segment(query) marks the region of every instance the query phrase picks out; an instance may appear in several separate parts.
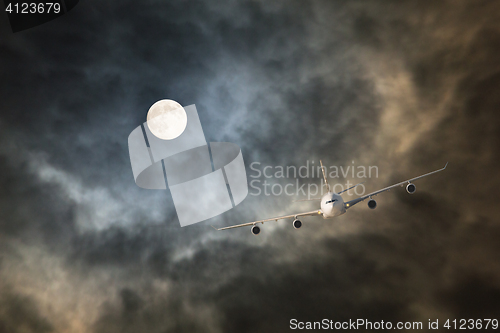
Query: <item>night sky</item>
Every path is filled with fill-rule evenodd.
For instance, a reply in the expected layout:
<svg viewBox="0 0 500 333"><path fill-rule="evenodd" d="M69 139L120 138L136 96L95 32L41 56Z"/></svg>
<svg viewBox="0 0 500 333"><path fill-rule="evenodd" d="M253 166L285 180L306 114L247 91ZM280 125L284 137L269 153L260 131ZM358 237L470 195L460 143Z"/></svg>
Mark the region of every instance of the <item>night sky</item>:
<svg viewBox="0 0 500 333"><path fill-rule="evenodd" d="M0 332L10 332L121 332L289 332L291 318L300 321L367 319L374 321L423 321L425 329L428 320L500 318L500 174L500 1L179 1L81 1L74 9L54 21L14 34L4 12L0 23ZM151 104L166 98L197 107L207 141L235 143L241 147L249 181L254 180L250 164L257 161L263 166L300 166L321 160L328 166L377 165L379 176L363 180L368 192L449 165L445 171L416 182L417 192L410 196L402 187L377 196L378 208L371 211L364 201L333 220L305 216L301 230L292 229L291 219L263 224L261 236L253 236L247 228L216 232L210 225L223 226L316 209L316 202L294 203L296 196L250 195L236 208L208 221L180 228L170 191L143 190L134 183L127 145L128 134L145 120ZM329 180L333 184L360 180L342 177ZM272 179L271 184L295 183L295 179ZM319 184L319 177L299 181ZM193 193L193 199L203 199L204 193Z"/></svg>

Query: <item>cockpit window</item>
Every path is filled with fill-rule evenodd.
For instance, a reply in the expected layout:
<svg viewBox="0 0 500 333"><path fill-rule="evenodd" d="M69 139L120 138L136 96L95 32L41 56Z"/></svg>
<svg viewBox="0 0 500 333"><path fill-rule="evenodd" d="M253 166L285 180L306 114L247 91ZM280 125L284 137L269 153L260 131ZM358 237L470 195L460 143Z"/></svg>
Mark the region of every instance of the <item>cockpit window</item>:
<svg viewBox="0 0 500 333"><path fill-rule="evenodd" d="M326 204L332 203L337 201L337 199L332 199L334 200L327 201Z"/></svg>

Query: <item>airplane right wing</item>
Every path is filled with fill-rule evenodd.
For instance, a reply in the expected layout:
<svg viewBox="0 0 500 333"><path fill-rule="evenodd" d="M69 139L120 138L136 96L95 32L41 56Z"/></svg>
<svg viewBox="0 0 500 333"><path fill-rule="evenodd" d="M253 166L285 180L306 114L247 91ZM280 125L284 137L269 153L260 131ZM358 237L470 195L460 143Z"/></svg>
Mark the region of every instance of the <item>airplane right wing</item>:
<svg viewBox="0 0 500 333"><path fill-rule="evenodd" d="M448 164L447 162L446 165L442 168L426 174L395 184L377 191L368 194L353 200L349 201L345 203L345 208L347 209L362 201L363 201L368 198L370 198L376 195L389 190L395 187L399 186L403 186L403 185L408 183L409 184L413 181L430 175L441 171L445 170Z"/></svg>

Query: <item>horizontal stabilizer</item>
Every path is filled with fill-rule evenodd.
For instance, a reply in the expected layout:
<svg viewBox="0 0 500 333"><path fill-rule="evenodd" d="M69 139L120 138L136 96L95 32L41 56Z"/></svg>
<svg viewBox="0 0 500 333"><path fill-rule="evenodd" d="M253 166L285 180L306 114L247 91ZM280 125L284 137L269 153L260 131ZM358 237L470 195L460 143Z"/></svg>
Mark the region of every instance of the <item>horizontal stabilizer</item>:
<svg viewBox="0 0 500 333"><path fill-rule="evenodd" d="M338 193L339 194L341 194L345 192L358 186L359 185L363 184L364 182L357 184L349 188Z"/></svg>
<svg viewBox="0 0 500 333"><path fill-rule="evenodd" d="M294 202L299 202L310 201L314 201L321 200L321 198L313 198L309 199L303 199L291 201Z"/></svg>

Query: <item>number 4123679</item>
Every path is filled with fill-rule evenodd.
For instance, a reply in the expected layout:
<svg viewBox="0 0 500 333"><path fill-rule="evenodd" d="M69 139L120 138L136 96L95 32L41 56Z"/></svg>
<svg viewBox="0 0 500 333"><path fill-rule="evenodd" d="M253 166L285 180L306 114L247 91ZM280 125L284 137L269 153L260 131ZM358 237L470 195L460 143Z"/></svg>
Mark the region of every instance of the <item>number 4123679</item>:
<svg viewBox="0 0 500 333"><path fill-rule="evenodd" d="M48 3L9 3L6 8L6 12L10 13L19 14L42 14L46 13L47 14L54 13L56 14L61 12L61 3L52 3L46 2Z"/></svg>
<svg viewBox="0 0 500 333"><path fill-rule="evenodd" d="M448 319L444 325L445 328L450 329L476 329L474 330L491 328L494 329L498 329L499 324L497 319L476 319L478 320L471 319L465 320L467 319L461 319L457 321L457 319L452 320Z"/></svg>

